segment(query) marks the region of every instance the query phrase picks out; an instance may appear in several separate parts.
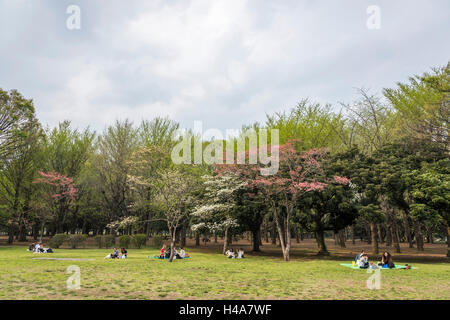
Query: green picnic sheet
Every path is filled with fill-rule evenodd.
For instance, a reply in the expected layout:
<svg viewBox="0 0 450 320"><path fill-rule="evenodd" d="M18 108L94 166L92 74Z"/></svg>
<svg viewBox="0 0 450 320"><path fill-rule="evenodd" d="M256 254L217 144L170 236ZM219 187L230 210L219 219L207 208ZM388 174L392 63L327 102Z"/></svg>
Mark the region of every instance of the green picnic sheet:
<svg viewBox="0 0 450 320"><path fill-rule="evenodd" d="M149 258L164 260L168 260L169 258L160 259L160 256L156 256L150 257L149 255L148 259ZM190 258L190 256L187 256L182 259L173 259L176 260L181 260Z"/></svg>
<svg viewBox="0 0 450 320"><path fill-rule="evenodd" d="M358 266L354 266L350 263L339 264L342 266L347 267L354 269L359 269L366 270L368 269L363 269ZM394 269L406 269L406 266L404 265L397 265L396 263L395 268L391 268ZM378 267L379 269L384 270L391 270L388 268L381 268L379 265ZM411 267L411 269L417 269L417 267Z"/></svg>

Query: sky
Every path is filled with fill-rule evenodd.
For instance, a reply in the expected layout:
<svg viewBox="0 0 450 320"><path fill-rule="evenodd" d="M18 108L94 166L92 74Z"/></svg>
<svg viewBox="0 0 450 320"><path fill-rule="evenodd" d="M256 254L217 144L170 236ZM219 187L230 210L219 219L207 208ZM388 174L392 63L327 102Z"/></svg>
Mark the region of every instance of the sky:
<svg viewBox="0 0 450 320"><path fill-rule="evenodd" d="M142 120L162 116L178 121L185 128L192 128L195 121L203 121L203 128L238 129L245 124L264 122L266 115L290 109L304 98L338 107L339 102L350 102L357 98L355 88L368 88L372 94L380 94L383 87L393 87L398 81L405 82L410 76L428 71L433 67L446 65L450 59L450 0L419 1L413 0L381 1L349 0L341 1L285 0L273 1L251 0L137 0L130 1L21 0L0 0L0 89L18 89L25 97L33 99L39 121L51 127L68 118L77 127L101 131L116 120L130 119L137 124ZM73 11L67 12L69 5L76 5L80 10L80 29L68 28L74 21Z"/></svg>

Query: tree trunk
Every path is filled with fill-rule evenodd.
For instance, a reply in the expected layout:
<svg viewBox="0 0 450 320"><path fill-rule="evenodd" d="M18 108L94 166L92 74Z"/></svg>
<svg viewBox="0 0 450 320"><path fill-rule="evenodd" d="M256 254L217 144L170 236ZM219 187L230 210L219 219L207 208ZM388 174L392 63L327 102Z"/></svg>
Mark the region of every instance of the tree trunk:
<svg viewBox="0 0 450 320"><path fill-rule="evenodd" d="M296 243L300 243L299 229L297 226L295 229Z"/></svg>
<svg viewBox="0 0 450 320"><path fill-rule="evenodd" d="M351 227L351 228L352 244L355 245L355 228L353 224Z"/></svg>
<svg viewBox="0 0 450 320"><path fill-rule="evenodd" d="M225 253L228 248L228 241L229 237L228 235L229 227L226 227L224 236L224 240L222 254L226 254Z"/></svg>
<svg viewBox="0 0 450 320"><path fill-rule="evenodd" d="M187 226L183 225L181 230L181 234L180 245L181 247L185 247L186 245L186 227Z"/></svg>
<svg viewBox="0 0 450 320"><path fill-rule="evenodd" d="M343 229L339 230L337 235L338 235L339 244L341 248L346 248L345 240L346 241L345 231L346 230Z"/></svg>
<svg viewBox="0 0 450 320"><path fill-rule="evenodd" d="M275 245L277 244L276 237L277 239L276 228L276 223L277 222L273 221L271 235L271 242L274 246Z"/></svg>
<svg viewBox="0 0 450 320"><path fill-rule="evenodd" d="M434 243L433 238L433 234L432 227L427 227L427 243L432 244Z"/></svg>
<svg viewBox="0 0 450 320"><path fill-rule="evenodd" d="M396 252L397 253L401 253L400 244L398 234L397 225L394 219L392 222L391 229L391 233L392 239Z"/></svg>
<svg viewBox="0 0 450 320"><path fill-rule="evenodd" d="M170 228L173 230L169 230L169 232L171 236L171 241L170 245L171 251L168 262L172 262L173 260L175 248L176 236L176 228Z"/></svg>
<svg viewBox="0 0 450 320"><path fill-rule="evenodd" d="M390 222L385 224L386 236L386 245L387 247L391 247L392 243L392 223L393 222L389 221Z"/></svg>
<svg viewBox="0 0 450 320"><path fill-rule="evenodd" d="M372 250L373 254L378 254L379 252L377 235L376 230L376 224L373 222L370 223L371 238L372 246Z"/></svg>
<svg viewBox="0 0 450 320"><path fill-rule="evenodd" d="M252 235L253 249L254 252L260 252L260 229L256 229L255 231L252 231Z"/></svg>
<svg viewBox="0 0 450 320"><path fill-rule="evenodd" d="M200 246L200 235L197 231L195 234L195 245L196 247Z"/></svg>
<svg viewBox="0 0 450 320"><path fill-rule="evenodd" d="M12 225L9 229L8 234L8 244L12 244L14 241L14 228Z"/></svg>
<svg viewBox="0 0 450 320"><path fill-rule="evenodd" d="M318 255L329 255L329 251L327 249L324 236L324 231L322 230L317 230L315 233L316 239L319 249Z"/></svg>
<svg viewBox="0 0 450 320"><path fill-rule="evenodd" d="M419 251L424 251L423 236L422 234L420 222L416 219L413 219L413 223L415 236L417 249Z"/></svg>
<svg viewBox="0 0 450 320"><path fill-rule="evenodd" d="M446 236L447 238L447 257L450 258L450 227L446 222L446 228L445 228L447 232Z"/></svg>
<svg viewBox="0 0 450 320"><path fill-rule="evenodd" d="M382 234L381 225L379 222L376 226L377 226L377 231L378 235L379 243L382 243L380 244L384 243Z"/></svg>
<svg viewBox="0 0 450 320"><path fill-rule="evenodd" d="M413 248L414 247L413 245L410 228L409 225L408 217L405 211L402 211L402 216L404 228L406 240L409 244L409 248Z"/></svg>

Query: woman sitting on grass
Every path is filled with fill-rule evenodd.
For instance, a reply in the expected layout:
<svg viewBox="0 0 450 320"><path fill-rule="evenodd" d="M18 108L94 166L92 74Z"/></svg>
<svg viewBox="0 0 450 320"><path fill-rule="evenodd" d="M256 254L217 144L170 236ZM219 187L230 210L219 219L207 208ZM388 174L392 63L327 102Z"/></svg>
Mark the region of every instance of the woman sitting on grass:
<svg viewBox="0 0 450 320"><path fill-rule="evenodd" d="M244 250L241 248L240 248L237 253L237 258L242 259L240 258L244 258Z"/></svg>
<svg viewBox="0 0 450 320"><path fill-rule="evenodd" d="M383 268L395 268L395 264L393 262L391 254L389 252L385 251L382 256L381 261L378 265L382 267Z"/></svg>
<svg viewBox="0 0 450 320"><path fill-rule="evenodd" d="M121 249L121 254L120 258L124 259L127 258L127 250L124 248Z"/></svg>
<svg viewBox="0 0 450 320"><path fill-rule="evenodd" d="M358 265L359 267L364 269L369 268L369 263L367 254L362 254L359 259Z"/></svg>
<svg viewBox="0 0 450 320"><path fill-rule="evenodd" d="M229 258L235 258L236 256L234 251L233 248L229 248L225 253L225 255Z"/></svg>

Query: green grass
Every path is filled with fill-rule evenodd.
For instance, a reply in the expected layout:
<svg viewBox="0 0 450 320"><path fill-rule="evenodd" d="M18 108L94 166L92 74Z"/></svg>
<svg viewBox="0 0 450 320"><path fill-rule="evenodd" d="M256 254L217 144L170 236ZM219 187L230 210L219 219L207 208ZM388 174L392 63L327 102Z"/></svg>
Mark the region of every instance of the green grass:
<svg viewBox="0 0 450 320"><path fill-rule="evenodd" d="M102 258L111 251L106 249L56 249L54 254L34 254L27 252L25 247L2 247L0 251L0 299L446 299L450 299L450 263L414 263L416 270L381 270L381 290L369 290L366 286L366 281L370 275L364 270L354 270L340 266L341 260L310 258L302 258L285 263L280 258L257 256L249 256L242 260L226 259L223 255L191 250L192 259L176 260L172 263L166 261L146 258L159 252L155 249L130 249L128 260L106 260ZM66 280L70 275L65 272L69 265L78 265L81 270L81 290L70 290L66 288ZM94 258L94 261L33 260L37 257L82 258Z"/></svg>

